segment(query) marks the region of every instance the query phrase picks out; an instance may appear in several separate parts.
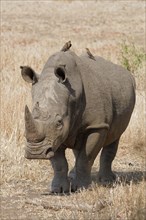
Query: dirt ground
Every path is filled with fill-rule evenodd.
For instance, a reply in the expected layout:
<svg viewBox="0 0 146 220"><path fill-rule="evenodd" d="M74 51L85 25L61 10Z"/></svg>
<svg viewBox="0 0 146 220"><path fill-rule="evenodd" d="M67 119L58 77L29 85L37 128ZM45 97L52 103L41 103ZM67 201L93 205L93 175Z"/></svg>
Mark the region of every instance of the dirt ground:
<svg viewBox="0 0 146 220"><path fill-rule="evenodd" d="M115 63L119 63L119 46L122 41L127 39L132 41L137 45L144 49L145 41L145 5L144 1L118 1L114 0L106 1L66 1L1 1L1 40L3 53L2 58L2 69L3 73L11 71L17 79L18 66L25 64L33 66L40 71L49 55L59 50L66 41L71 40L73 45L72 49L79 54L84 52L84 48L89 47L93 53L109 59ZM99 185L97 176L99 156L95 162L92 171L92 177L93 183L91 189L69 195L53 195L49 194L49 188L53 174L52 169L49 162L30 162L23 158L23 150L18 150L20 145L24 146L24 139L19 140L13 135L7 135L7 140L5 134L7 131L2 130L2 134L4 138L1 139L2 145L9 153L13 147L17 151L15 160L10 153L10 157L3 153L1 163L1 172L4 173L1 186L1 209L0 220L12 220L68 219L93 219L97 220L104 219L119 219L123 220L134 219L144 220L145 210L145 205L144 194L146 175L145 151L132 145L126 136L126 144L122 139L117 156L114 162L113 169L116 173L120 183L111 188L106 188ZM66 154L71 168L74 160L69 149ZM10 84L8 85L7 94L4 94L5 98L9 93ZM23 100L23 107L26 103L27 98ZM13 88L13 95L17 89ZM9 59L7 54L12 54ZM141 135L138 139L140 144ZM142 90L142 96L145 94ZM127 209L125 204L129 205ZM134 207L138 208L136 212ZM22 88L21 93L24 93ZM20 173L24 170L22 175ZM138 203L140 208L137 207Z"/></svg>

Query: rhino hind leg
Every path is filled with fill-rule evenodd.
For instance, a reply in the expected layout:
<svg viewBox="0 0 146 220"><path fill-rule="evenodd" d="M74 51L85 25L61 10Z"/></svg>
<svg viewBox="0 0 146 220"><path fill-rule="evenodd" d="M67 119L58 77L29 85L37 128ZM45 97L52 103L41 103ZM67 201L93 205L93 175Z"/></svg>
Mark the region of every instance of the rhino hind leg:
<svg viewBox="0 0 146 220"><path fill-rule="evenodd" d="M85 136L83 136L79 137L78 141L76 144L76 150L73 151L75 155L76 162L74 167L71 171L69 175L71 183L71 190L74 191L78 190L79 189L88 188L88 187L91 183L91 169L95 159L101 148L104 141L104 137L106 136L106 131L103 129L97 132L90 132Z"/></svg>
<svg viewBox="0 0 146 220"><path fill-rule="evenodd" d="M114 159L116 155L119 142L119 139L116 140L116 141L107 146L103 147L100 158L100 167L98 175L98 179L101 184L106 186L107 185L111 184L116 180L116 176L112 171L112 162Z"/></svg>

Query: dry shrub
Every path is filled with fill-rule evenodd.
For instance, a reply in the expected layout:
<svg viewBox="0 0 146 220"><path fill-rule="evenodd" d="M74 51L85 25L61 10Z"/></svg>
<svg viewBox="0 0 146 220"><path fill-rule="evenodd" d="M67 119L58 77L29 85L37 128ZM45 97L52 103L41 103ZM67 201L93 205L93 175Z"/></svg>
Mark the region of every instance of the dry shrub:
<svg viewBox="0 0 146 220"><path fill-rule="evenodd" d="M124 40L123 43L120 44L120 49L119 60L122 66L131 72L135 78L136 82L136 88L139 90L146 90L145 79L146 60L146 54L143 48L137 46L134 42L129 40L129 41Z"/></svg>
<svg viewBox="0 0 146 220"><path fill-rule="evenodd" d="M121 45L121 58L120 56L121 63L125 68L134 74L135 74L137 70L141 67L142 67L142 65L146 60L146 55L143 50L137 47L134 43L135 42L129 42L123 41L123 43Z"/></svg>

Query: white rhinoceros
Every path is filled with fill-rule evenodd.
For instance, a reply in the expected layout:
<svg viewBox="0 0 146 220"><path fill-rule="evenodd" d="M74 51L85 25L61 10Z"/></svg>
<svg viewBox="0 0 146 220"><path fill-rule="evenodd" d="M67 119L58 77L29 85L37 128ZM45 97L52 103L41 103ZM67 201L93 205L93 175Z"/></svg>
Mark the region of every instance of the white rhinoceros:
<svg viewBox="0 0 146 220"><path fill-rule="evenodd" d="M25 157L29 159L50 159L54 172L51 191L57 193L63 192L74 191L80 188L87 188L91 182L91 168L98 153L102 149L100 159L99 180L103 183L115 180L115 176L111 169L111 165L116 153L120 137L125 130L129 122L135 103L135 81L129 71L102 58L93 56L87 48L87 55L82 56L78 56L73 52L69 50L71 43L67 42L63 49L50 57L44 67L40 75L36 74L34 70L27 66L21 66L21 71L23 79L32 84L32 93L33 109L31 114L27 106L25 109L25 119L26 137L27 141L25 151ZM75 156L75 165L68 176L68 164L65 155L66 148L71 148Z"/></svg>

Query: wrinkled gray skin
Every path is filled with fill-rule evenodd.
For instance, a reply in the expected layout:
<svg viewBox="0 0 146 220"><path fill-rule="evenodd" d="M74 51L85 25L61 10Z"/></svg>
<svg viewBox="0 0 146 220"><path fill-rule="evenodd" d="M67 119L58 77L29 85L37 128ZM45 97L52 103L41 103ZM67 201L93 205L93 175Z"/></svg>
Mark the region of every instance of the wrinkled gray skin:
<svg viewBox="0 0 146 220"><path fill-rule="evenodd" d="M33 109L31 114L27 106L25 108L26 146L25 157L29 159L50 159L54 172L51 191L56 193L74 191L80 188L87 188L91 182L91 168L98 153L102 149L100 159L99 180L103 183L108 183L115 180L115 175L111 169L111 165L116 153L120 137L125 130L129 122L135 103L135 85L134 80L131 74L120 66L114 64L100 57L96 57L94 61L87 56L78 56L73 52L69 50L65 52L64 51L58 52L50 57L44 67L41 74L37 75L31 68L26 66L22 67L22 76L25 81L32 83L32 93ZM68 176L68 165L65 156L65 148L72 148L75 156L75 165Z"/></svg>

